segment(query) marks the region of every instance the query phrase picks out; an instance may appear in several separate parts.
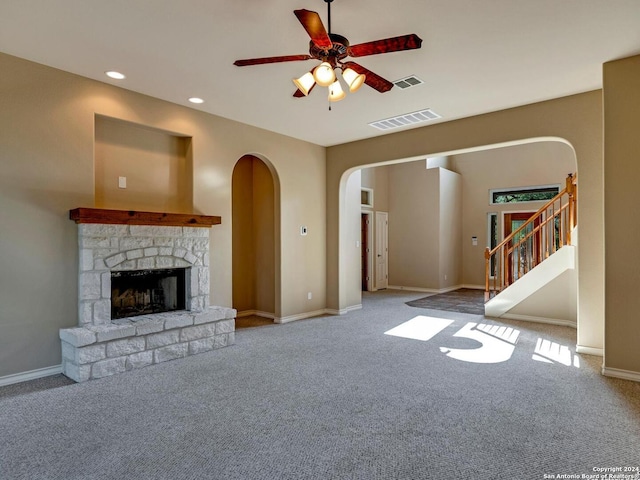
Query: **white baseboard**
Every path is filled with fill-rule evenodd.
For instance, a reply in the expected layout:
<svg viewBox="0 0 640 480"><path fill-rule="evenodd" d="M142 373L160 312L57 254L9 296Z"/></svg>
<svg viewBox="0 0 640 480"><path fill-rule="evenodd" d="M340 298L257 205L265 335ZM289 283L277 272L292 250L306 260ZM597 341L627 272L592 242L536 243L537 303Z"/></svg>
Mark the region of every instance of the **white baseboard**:
<svg viewBox="0 0 640 480"><path fill-rule="evenodd" d="M578 345L576 347L576 353L596 356L603 357L604 355L604 349L600 348L589 347Z"/></svg>
<svg viewBox="0 0 640 480"><path fill-rule="evenodd" d="M55 375L62 373L62 365L58 365L54 366L39 369L18 373L0 377L0 387L45 377Z"/></svg>
<svg viewBox="0 0 640 480"><path fill-rule="evenodd" d="M336 315L343 315L349 313L349 312L362 309L362 304L359 304L339 310L333 309L326 309L323 311L327 314Z"/></svg>
<svg viewBox="0 0 640 480"><path fill-rule="evenodd" d="M305 312L284 317L277 317L273 314L266 312L251 310L243 311L237 313L237 318L240 318L250 316L257 316L265 318L272 319L275 323L282 324L328 314L331 315L343 315L353 311L362 309L362 304L358 304L341 310L327 309L320 309L315 311Z"/></svg>
<svg viewBox="0 0 640 480"><path fill-rule="evenodd" d="M485 290L485 286L483 285L464 284L459 288L471 289L478 290Z"/></svg>
<svg viewBox="0 0 640 480"><path fill-rule="evenodd" d="M526 315L512 314L507 313L497 318L503 319L507 319L532 322L536 323L540 323L577 328L577 324L574 322L568 320L539 317Z"/></svg>
<svg viewBox="0 0 640 480"><path fill-rule="evenodd" d="M637 372L619 369L604 367L603 365L602 372L604 376L617 378L634 381L636 382L640 382L640 372Z"/></svg>
<svg viewBox="0 0 640 480"><path fill-rule="evenodd" d="M301 313L302 314L297 314L285 317L275 317L273 322L281 324L288 323L293 321L305 319L318 316L325 315L327 312L326 308L314 311Z"/></svg>
<svg viewBox="0 0 640 480"><path fill-rule="evenodd" d="M439 293L438 290L434 289L429 289L418 287L399 286L393 285L388 285L388 289L393 290L398 290L414 292L429 293Z"/></svg>
<svg viewBox="0 0 640 480"><path fill-rule="evenodd" d="M276 318L274 314L266 312L254 310L246 310L248 311L237 312L236 318L240 318L250 316L257 316L270 319L274 319Z"/></svg>

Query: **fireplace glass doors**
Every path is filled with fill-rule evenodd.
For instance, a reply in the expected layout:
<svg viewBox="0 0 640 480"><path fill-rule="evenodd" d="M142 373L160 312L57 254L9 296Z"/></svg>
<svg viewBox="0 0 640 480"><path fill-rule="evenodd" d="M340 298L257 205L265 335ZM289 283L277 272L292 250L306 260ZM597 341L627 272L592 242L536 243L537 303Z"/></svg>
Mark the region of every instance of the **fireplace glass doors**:
<svg viewBox="0 0 640 480"><path fill-rule="evenodd" d="M111 272L111 319L116 319L135 316L186 309L188 294L188 282L186 281L190 268L172 268L173 269L125 271Z"/></svg>

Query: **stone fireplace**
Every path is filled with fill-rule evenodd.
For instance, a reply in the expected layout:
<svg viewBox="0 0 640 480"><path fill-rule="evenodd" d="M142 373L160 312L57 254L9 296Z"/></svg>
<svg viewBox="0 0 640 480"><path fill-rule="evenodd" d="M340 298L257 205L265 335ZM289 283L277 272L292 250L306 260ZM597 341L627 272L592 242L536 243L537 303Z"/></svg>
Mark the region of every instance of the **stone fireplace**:
<svg viewBox="0 0 640 480"><path fill-rule="evenodd" d="M94 209L74 209L69 216L78 223L79 273L78 327L59 330L62 343L62 368L65 375L78 382L110 375L234 344L235 310L209 305L209 227L221 222L219 217Z"/></svg>

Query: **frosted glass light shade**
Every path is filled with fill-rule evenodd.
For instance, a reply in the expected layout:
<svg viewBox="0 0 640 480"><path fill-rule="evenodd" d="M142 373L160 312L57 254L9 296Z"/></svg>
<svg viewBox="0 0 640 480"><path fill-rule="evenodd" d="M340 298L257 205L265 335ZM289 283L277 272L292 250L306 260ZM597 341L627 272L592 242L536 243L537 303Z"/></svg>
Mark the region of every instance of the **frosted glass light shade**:
<svg viewBox="0 0 640 480"><path fill-rule="evenodd" d="M328 98L330 102L336 102L345 98L347 94L343 90L339 82L337 80L329 86L329 94Z"/></svg>
<svg viewBox="0 0 640 480"><path fill-rule="evenodd" d="M298 89L306 96L308 95L310 91L316 83L312 73L307 71L304 75L297 79L292 80Z"/></svg>
<svg viewBox="0 0 640 480"><path fill-rule="evenodd" d="M348 68L343 71L343 78L349 87L350 92L355 92L364 84L366 77L364 74L359 74L351 68Z"/></svg>
<svg viewBox="0 0 640 480"><path fill-rule="evenodd" d="M314 69L313 76L317 84L321 86L328 86L335 82L336 78L335 73L332 66L327 62L323 62Z"/></svg>

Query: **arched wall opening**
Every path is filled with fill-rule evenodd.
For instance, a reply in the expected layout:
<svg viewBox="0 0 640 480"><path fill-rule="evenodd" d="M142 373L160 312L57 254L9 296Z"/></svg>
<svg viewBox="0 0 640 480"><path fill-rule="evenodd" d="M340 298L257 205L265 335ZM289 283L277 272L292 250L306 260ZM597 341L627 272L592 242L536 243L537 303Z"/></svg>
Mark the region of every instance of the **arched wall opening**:
<svg viewBox="0 0 640 480"><path fill-rule="evenodd" d="M381 160L374 162L364 162L357 166L352 161L349 168L344 169L340 176L337 199L338 207L338 284L340 312L345 312L358 307L361 301L360 283L357 274L360 265L354 265L351 259L360 257L348 254L354 240L348 235L352 228L353 214L347 208L351 198L356 196L347 186L352 179L352 173L359 171L364 167L383 165L392 165L419 160L423 160L428 157L436 157L457 155L522 144L547 141L564 143L573 151L573 162L576 173L579 157L573 143L566 139L559 137L541 136L501 142L482 144L478 147L466 146L465 148L435 151L429 153L390 160ZM580 285L578 285L578 312L577 316L578 330L578 349L584 353L602 354L602 335L604 318L590 318L586 315L580 316ZM587 202L582 202L583 210L590 210L594 207ZM586 162L587 177L594 166ZM599 204L596 213L601 213ZM597 166L594 170L599 170L601 166ZM585 219L584 212L581 218Z"/></svg>
<svg viewBox="0 0 640 480"><path fill-rule="evenodd" d="M279 318L280 311L280 188L277 174L272 164L265 158L258 154L247 154L238 160L233 170L232 181L232 292L233 308L238 309L238 317L254 315L271 319Z"/></svg>
<svg viewBox="0 0 640 480"><path fill-rule="evenodd" d="M604 171L603 112L602 89L554 99L471 117L444 122L327 148L327 306L332 311L341 312L348 311L359 300L351 297L340 264L345 254L340 248L341 231L344 227L338 217L344 197L340 192L346 172L393 159L415 159L424 158L425 153L436 156L449 152L461 152L481 146L504 145L529 139L555 138L564 140L574 148L579 172L578 218L580 243L577 253L576 267L578 271L578 313L577 348L579 353L603 354L605 322L604 253Z"/></svg>
<svg viewBox="0 0 640 480"><path fill-rule="evenodd" d="M504 238L506 219L513 215L522 216L537 211L546 201L495 203L489 197L490 190L521 189L536 187L564 188L567 175L575 173L577 168L574 150L566 142L542 140L448 155L389 165L379 165L364 168L351 174L346 186L350 186L360 172L361 190L370 194L372 205L362 205L362 212L388 213L389 232L388 257L389 268L388 277L390 287L418 291L437 293L462 287L483 289L485 268L484 247L496 244ZM575 325L576 311L574 304L572 312L564 311L562 316L551 318L572 320ZM367 246L376 251L375 262L385 250L375 245L376 235L371 235L374 241ZM378 272L371 268L374 284L379 285ZM494 233L493 239L489 239L490 227Z"/></svg>

